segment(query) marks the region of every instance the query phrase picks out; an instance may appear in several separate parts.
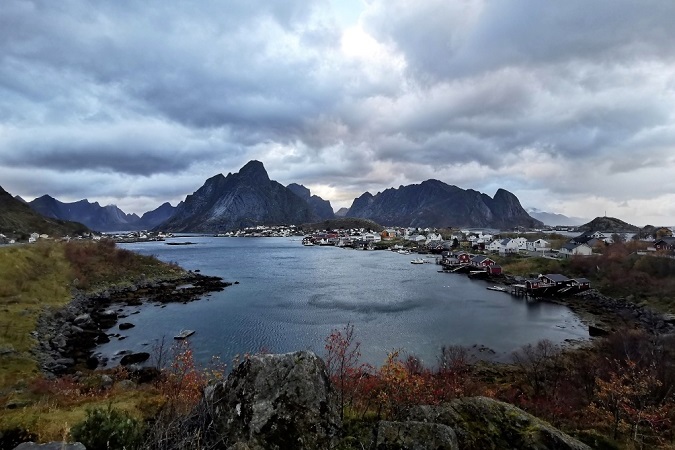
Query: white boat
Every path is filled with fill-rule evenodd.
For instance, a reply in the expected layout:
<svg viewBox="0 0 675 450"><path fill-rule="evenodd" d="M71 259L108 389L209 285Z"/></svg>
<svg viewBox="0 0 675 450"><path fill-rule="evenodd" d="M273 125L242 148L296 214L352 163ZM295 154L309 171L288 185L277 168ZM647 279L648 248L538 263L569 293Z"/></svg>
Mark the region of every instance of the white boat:
<svg viewBox="0 0 675 450"><path fill-rule="evenodd" d="M496 291L505 292L506 292L506 288L504 287L498 286L494 285L496 286L490 286L485 289Z"/></svg>
<svg viewBox="0 0 675 450"><path fill-rule="evenodd" d="M193 330L182 329L178 334L174 336L174 339L178 340L182 340L194 334L196 332Z"/></svg>
<svg viewBox="0 0 675 450"><path fill-rule="evenodd" d="M407 250L401 249L396 252L400 254L407 255L411 253Z"/></svg>
<svg viewBox="0 0 675 450"><path fill-rule="evenodd" d="M306 238L303 238L302 243L303 246L313 246L315 245L312 239L313 238L308 237L304 237Z"/></svg>
<svg viewBox="0 0 675 450"><path fill-rule="evenodd" d="M426 262L421 258L418 258L411 260L411 264L423 264Z"/></svg>

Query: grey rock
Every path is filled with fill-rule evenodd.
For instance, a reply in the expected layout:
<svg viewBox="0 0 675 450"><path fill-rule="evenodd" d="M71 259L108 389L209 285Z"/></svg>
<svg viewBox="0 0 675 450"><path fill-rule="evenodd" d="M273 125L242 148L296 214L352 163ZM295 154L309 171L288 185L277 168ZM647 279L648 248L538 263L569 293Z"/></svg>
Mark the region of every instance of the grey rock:
<svg viewBox="0 0 675 450"><path fill-rule="evenodd" d="M103 374L100 379L101 385L102 388L106 389L110 388L113 384L113 378L106 374Z"/></svg>
<svg viewBox="0 0 675 450"><path fill-rule="evenodd" d="M459 450L457 437L453 429L448 426L440 424L410 421L406 422L396 422L380 421L378 427L376 445L376 450Z"/></svg>
<svg viewBox="0 0 675 450"><path fill-rule="evenodd" d="M85 446L79 442L75 443L54 442L43 444L38 444L31 442L27 442L18 445L14 450L86 450Z"/></svg>
<svg viewBox="0 0 675 450"><path fill-rule="evenodd" d="M146 352L140 352L136 353L132 353L124 355L120 360L120 364L124 366L141 363L149 359L150 354Z"/></svg>
<svg viewBox="0 0 675 450"><path fill-rule="evenodd" d="M323 449L331 447L340 427L339 417L332 401L332 391L323 361L312 352L297 352L288 354L252 356L233 371L225 382L217 383L205 392L205 401L209 407L219 436L224 438L225 442L246 444L251 450L264 449Z"/></svg>
<svg viewBox="0 0 675 450"><path fill-rule="evenodd" d="M512 448L522 450L592 450L588 446L515 406L485 397L473 397L454 400L446 405L436 406L421 406L412 408L409 414L409 420L442 424L449 426L454 429L461 450L483 450Z"/></svg>

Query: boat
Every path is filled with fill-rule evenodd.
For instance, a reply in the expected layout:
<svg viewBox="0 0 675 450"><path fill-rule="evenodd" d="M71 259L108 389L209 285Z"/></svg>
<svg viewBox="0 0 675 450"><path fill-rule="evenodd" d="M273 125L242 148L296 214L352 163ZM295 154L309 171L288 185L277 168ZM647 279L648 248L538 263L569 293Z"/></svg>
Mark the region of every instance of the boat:
<svg viewBox="0 0 675 450"><path fill-rule="evenodd" d="M313 246L315 245L311 237L305 237L304 239L303 237L302 244L304 246Z"/></svg>
<svg viewBox="0 0 675 450"><path fill-rule="evenodd" d="M418 258L411 260L411 264L423 264L426 262L421 258Z"/></svg>
<svg viewBox="0 0 675 450"><path fill-rule="evenodd" d="M399 254L407 255L411 253L408 250L400 249L396 252Z"/></svg>
<svg viewBox="0 0 675 450"><path fill-rule="evenodd" d="M496 291L505 292L506 292L506 288L501 286L496 286L496 285L494 286L490 286L485 289Z"/></svg>
<svg viewBox="0 0 675 450"><path fill-rule="evenodd" d="M178 334L174 336L174 339L178 340L182 340L194 334L196 332L193 330L182 329Z"/></svg>

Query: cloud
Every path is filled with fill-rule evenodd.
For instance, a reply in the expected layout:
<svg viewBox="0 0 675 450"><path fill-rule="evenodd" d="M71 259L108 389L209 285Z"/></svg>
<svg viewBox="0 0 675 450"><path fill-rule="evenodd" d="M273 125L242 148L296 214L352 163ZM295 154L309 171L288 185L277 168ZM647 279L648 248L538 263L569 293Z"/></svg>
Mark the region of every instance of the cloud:
<svg viewBox="0 0 675 450"><path fill-rule="evenodd" d="M489 0L426 1L376 0L335 4L327 0L199 2L161 3L157 0L130 3L71 0L56 2L7 0L0 10L0 168L4 187L26 197L36 190L31 173L45 174L41 192L79 198L97 196L135 208L177 197L175 185L192 192L210 175L233 172L253 158L263 161L273 178L285 184L297 182L333 196L334 204L347 205L361 193L435 178L466 188L495 191L500 185L520 195L522 204L547 209L543 201L588 217L603 202L616 202L626 214L637 214L641 205L655 212L654 198L667 203L675 187L665 174L675 170L675 115L675 52L674 3L666 0L544 3L533 0L518 0L507 3ZM137 185L151 193L120 189L117 185ZM574 202L589 205L581 212Z"/></svg>

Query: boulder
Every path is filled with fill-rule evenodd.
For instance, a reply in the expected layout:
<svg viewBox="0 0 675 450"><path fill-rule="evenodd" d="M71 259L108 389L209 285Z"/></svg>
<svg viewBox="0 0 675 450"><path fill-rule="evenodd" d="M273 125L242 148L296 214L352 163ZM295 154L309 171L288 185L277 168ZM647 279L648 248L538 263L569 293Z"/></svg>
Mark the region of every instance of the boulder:
<svg viewBox="0 0 675 450"><path fill-rule="evenodd" d="M403 449L412 450L459 450L457 437L453 429L445 425L433 423L428 423L411 421L405 422L396 422L380 421L378 425L376 445L376 450L399 450Z"/></svg>
<svg viewBox="0 0 675 450"><path fill-rule="evenodd" d="M448 404L437 406L420 406L412 408L409 414L409 420L442 424L453 428L457 436L459 447L464 450L485 450L510 448L524 450L592 450L588 446L513 405L483 397L472 397L453 400Z"/></svg>
<svg viewBox="0 0 675 450"><path fill-rule="evenodd" d="M241 363L229 376L227 380L211 386L205 393L205 402L210 408L217 432L217 438L233 448L266 449L324 449L332 447L340 427L339 415L332 401L332 391L324 362L313 353L305 351L278 355L264 355L254 356Z"/></svg>
<svg viewBox="0 0 675 450"><path fill-rule="evenodd" d="M124 355L121 359L119 363L123 366L140 363L144 362L150 358L150 354L146 352L140 352L136 353L132 353Z"/></svg>
<svg viewBox="0 0 675 450"><path fill-rule="evenodd" d="M131 323L127 322L122 322L124 323L120 323L118 326L120 330L126 330L135 327L135 325Z"/></svg>

